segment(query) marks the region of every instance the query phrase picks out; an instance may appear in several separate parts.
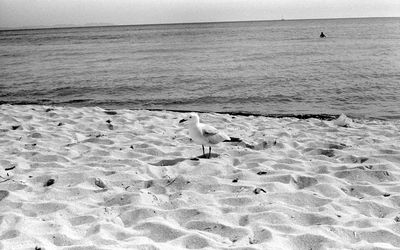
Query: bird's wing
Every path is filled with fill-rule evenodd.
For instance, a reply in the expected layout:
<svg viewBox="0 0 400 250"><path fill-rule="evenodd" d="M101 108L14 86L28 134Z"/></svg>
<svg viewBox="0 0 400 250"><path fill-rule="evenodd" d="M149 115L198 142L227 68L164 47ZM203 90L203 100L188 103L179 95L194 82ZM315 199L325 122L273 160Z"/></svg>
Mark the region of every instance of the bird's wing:
<svg viewBox="0 0 400 250"><path fill-rule="evenodd" d="M211 144L216 144L220 142L225 140L229 140L230 138L222 132L219 131L215 128L209 125L203 124L201 124L201 128L202 134Z"/></svg>
<svg viewBox="0 0 400 250"><path fill-rule="evenodd" d="M201 124L200 128L201 128L202 135L205 137L208 137L213 136L217 134L218 134L219 131L215 128L209 125L205 124Z"/></svg>

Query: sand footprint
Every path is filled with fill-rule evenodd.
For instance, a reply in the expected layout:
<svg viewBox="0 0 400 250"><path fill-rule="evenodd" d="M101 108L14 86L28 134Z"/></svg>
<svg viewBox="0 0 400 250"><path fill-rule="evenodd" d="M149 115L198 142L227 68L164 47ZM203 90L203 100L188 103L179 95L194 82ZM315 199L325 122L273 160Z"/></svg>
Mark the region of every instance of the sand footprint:
<svg viewBox="0 0 400 250"><path fill-rule="evenodd" d="M197 234L191 234L179 238L171 242L171 245L175 245L183 247L187 249L199 249L203 248L210 247L212 246L211 241L206 238Z"/></svg>
<svg viewBox="0 0 400 250"><path fill-rule="evenodd" d="M154 209L148 208L136 208L138 209L129 210L124 212L119 216L125 226L126 227L130 227L146 219L158 216L164 214L159 211Z"/></svg>
<svg viewBox="0 0 400 250"><path fill-rule="evenodd" d="M106 200L100 204L108 207L111 206L122 206L132 204L138 204L140 200L140 196L139 194L129 193L123 193L121 194L117 194L104 199Z"/></svg>
<svg viewBox="0 0 400 250"><path fill-rule="evenodd" d="M395 247L400 248L400 236L389 231L385 230L378 230L376 231L365 231L358 233L360 238L361 238L371 243L387 243L392 245Z"/></svg>
<svg viewBox="0 0 400 250"><path fill-rule="evenodd" d="M198 221L191 221L189 222L184 226L188 229L201 231L219 235L223 237L229 238L230 241L235 242L249 235L251 233L247 230L249 229L232 227L219 223L210 222L204 221L200 221L196 220Z"/></svg>
<svg viewBox="0 0 400 250"><path fill-rule="evenodd" d="M54 244L55 245L59 247L64 246L69 246L76 245L80 242L78 240L74 240L70 238L64 234L60 234L59 233L55 234L52 234L47 236L48 240Z"/></svg>
<svg viewBox="0 0 400 250"><path fill-rule="evenodd" d="M0 190L0 202L8 196L9 196L9 191L5 190Z"/></svg>
<svg viewBox="0 0 400 250"><path fill-rule="evenodd" d="M329 199L326 199L317 197L313 195L303 192L298 191L300 192L294 193L280 193L273 194L269 196L269 200L272 202L281 202L283 203L301 207L320 207L325 205L331 202L333 200Z"/></svg>
<svg viewBox="0 0 400 250"><path fill-rule="evenodd" d="M342 171L336 172L334 175L339 178L345 179L351 182L356 182L360 180L367 181L373 183L378 183L394 181L397 179L388 171L376 170L364 170L360 169L356 168L358 169L353 169Z"/></svg>
<svg viewBox="0 0 400 250"><path fill-rule="evenodd" d="M22 208L22 212L27 216L31 217L35 217L39 215L44 215L53 213L66 208L67 206L66 204L54 202L45 202L43 203L24 203L21 208Z"/></svg>
<svg viewBox="0 0 400 250"><path fill-rule="evenodd" d="M254 203L252 199L248 197L230 197L228 198L220 199L219 202L224 205L235 206L246 206L250 205Z"/></svg>
<svg viewBox="0 0 400 250"><path fill-rule="evenodd" d="M138 225L133 228L138 231L143 235L157 242L166 242L177 238L182 236L186 234L187 233L183 231L161 223L155 222L146 222Z"/></svg>
<svg viewBox="0 0 400 250"><path fill-rule="evenodd" d="M69 220L72 226L77 226L94 222L97 219L93 216L76 216L78 217L74 217Z"/></svg>
<svg viewBox="0 0 400 250"><path fill-rule="evenodd" d="M302 234L304 235L292 236L290 240L291 244L291 248L290 249L296 250L300 250L321 249L342 249L339 244L325 237L320 235L310 234Z"/></svg>
<svg viewBox="0 0 400 250"><path fill-rule="evenodd" d="M253 230L254 235L253 237L249 239L249 243L252 244L258 244L272 240L272 235L271 231L263 227L258 227L254 229Z"/></svg>
<svg viewBox="0 0 400 250"><path fill-rule="evenodd" d="M243 216L240 218L239 223L240 226L248 226L246 225L257 223L255 222L266 224L288 224L290 223L286 215L283 214L278 212L269 211L267 212L263 212L255 213Z"/></svg>
<svg viewBox="0 0 400 250"><path fill-rule="evenodd" d="M20 235L20 231L12 229L13 230L8 230L1 234L0 236L0 240L5 240L15 238L19 236Z"/></svg>
<svg viewBox="0 0 400 250"><path fill-rule="evenodd" d="M293 179L293 181L299 189L303 189L317 184L318 182L319 181L315 178L306 176L298 176L297 178Z"/></svg>

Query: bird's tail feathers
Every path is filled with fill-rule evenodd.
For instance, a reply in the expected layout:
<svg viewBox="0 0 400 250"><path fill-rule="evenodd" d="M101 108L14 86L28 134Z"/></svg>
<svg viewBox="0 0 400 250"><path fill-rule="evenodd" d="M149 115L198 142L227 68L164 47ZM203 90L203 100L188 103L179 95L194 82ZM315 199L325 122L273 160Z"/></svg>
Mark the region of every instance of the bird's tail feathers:
<svg viewBox="0 0 400 250"><path fill-rule="evenodd" d="M227 136L228 139L224 140L224 142L242 142L243 140L239 138L235 137L231 137Z"/></svg>

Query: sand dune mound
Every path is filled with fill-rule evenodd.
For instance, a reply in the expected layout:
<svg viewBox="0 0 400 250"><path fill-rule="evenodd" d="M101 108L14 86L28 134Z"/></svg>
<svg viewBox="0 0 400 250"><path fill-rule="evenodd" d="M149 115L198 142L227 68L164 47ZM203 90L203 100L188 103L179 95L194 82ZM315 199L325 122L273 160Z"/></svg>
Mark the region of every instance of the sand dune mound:
<svg viewBox="0 0 400 250"><path fill-rule="evenodd" d="M200 114L201 119L239 140L217 144L210 159L201 157L202 149L189 139L186 127L178 122L187 114L160 111L104 110L100 108L86 108L1 105L0 113L0 249L286 249L400 249L400 121L352 121L351 126L339 126L333 122L314 119L248 117L214 114Z"/></svg>

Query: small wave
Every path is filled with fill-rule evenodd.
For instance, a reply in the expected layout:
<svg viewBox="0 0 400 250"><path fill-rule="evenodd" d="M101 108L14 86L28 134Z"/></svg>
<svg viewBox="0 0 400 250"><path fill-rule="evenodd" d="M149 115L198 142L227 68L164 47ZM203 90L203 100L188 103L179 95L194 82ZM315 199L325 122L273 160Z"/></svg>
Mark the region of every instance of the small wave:
<svg viewBox="0 0 400 250"><path fill-rule="evenodd" d="M93 100L91 99L75 99L71 100L69 100L61 103L65 104L69 104L80 103L89 103Z"/></svg>
<svg viewBox="0 0 400 250"><path fill-rule="evenodd" d="M237 97L215 96L205 96L196 98L192 97L176 99L169 99L139 100L134 101L141 103L145 103L149 105L175 105L180 104L178 105L199 104L224 104L228 103L232 104L245 103L255 103L259 104L272 103L279 103L298 102L303 100L303 98L297 95L289 96L278 94L277 95L261 96L251 96Z"/></svg>
<svg viewBox="0 0 400 250"><path fill-rule="evenodd" d="M6 104L17 105L40 105L43 104L38 101L0 101L0 105Z"/></svg>

